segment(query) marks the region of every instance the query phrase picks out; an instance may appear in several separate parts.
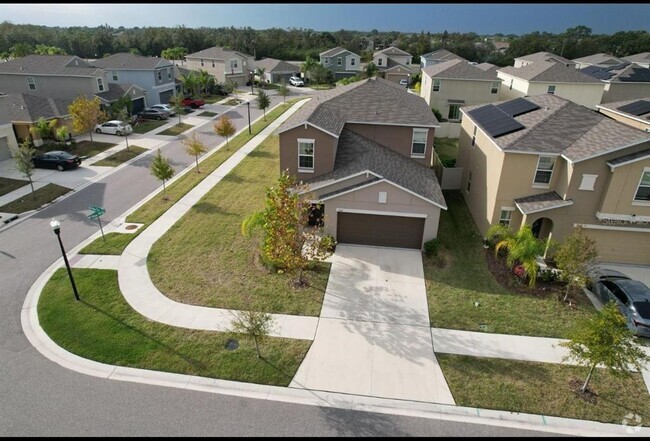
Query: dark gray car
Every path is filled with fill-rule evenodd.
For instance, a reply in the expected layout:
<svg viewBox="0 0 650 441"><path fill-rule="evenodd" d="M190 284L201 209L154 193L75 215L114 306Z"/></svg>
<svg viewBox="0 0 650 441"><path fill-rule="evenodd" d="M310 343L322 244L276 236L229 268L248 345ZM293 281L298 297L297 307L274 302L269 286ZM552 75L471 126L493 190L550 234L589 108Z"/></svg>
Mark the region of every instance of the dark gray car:
<svg viewBox="0 0 650 441"><path fill-rule="evenodd" d="M152 119L159 120L168 119L169 117L169 113L165 111L158 109L148 108L139 113L139 117L146 119Z"/></svg>

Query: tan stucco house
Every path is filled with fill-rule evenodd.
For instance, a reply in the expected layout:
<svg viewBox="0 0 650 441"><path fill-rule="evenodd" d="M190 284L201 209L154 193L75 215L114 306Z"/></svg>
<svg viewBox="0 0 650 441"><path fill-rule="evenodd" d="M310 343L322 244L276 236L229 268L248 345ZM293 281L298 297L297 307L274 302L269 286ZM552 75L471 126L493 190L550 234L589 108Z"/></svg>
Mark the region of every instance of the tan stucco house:
<svg viewBox="0 0 650 441"><path fill-rule="evenodd" d="M412 55L396 47L389 47L373 53L373 62L377 68L379 76L391 82L398 83L403 79L409 79L411 75L419 73L419 65L412 65Z"/></svg>
<svg viewBox="0 0 650 441"><path fill-rule="evenodd" d="M582 68L580 71L600 80L603 84L604 88L601 103L617 102L646 96L650 96L650 69L637 64L624 61L622 64L607 66L599 66L595 65Z"/></svg>
<svg viewBox="0 0 650 441"><path fill-rule="evenodd" d="M650 133L650 94L644 98L638 98L617 102L602 104L597 106L599 112L613 119L630 126Z"/></svg>
<svg viewBox="0 0 650 441"><path fill-rule="evenodd" d="M304 193L321 211L325 233L333 235L338 242L420 249L425 242L437 236L440 211L447 208L441 189L431 165L434 133L439 123L424 100L392 82L379 78L364 80L330 90L313 98L286 121L280 129L280 168L287 171L310 188Z"/></svg>
<svg viewBox="0 0 650 441"><path fill-rule="evenodd" d="M636 54L625 57L621 57L626 61L631 63L635 63L641 66L646 68L650 68L650 52L644 52L642 53Z"/></svg>
<svg viewBox="0 0 650 441"><path fill-rule="evenodd" d="M621 64L625 63L625 60L606 53L598 53L591 55L587 56L578 58L571 60L574 62L577 69L582 69L586 67L592 66L603 67L610 67Z"/></svg>
<svg viewBox="0 0 650 441"><path fill-rule="evenodd" d="M272 58L265 58L256 61L256 69L265 69L261 79L258 74L255 78L267 83L280 83L283 81L288 85L290 77L300 73L299 67L286 61Z"/></svg>
<svg viewBox="0 0 650 441"><path fill-rule="evenodd" d="M561 56L548 52L538 52L536 53L530 54L519 57L514 58L513 63L515 68L523 67L534 63L543 61L563 64L567 66L575 67L575 62Z"/></svg>
<svg viewBox="0 0 650 441"><path fill-rule="evenodd" d="M238 51L231 50L220 47L211 47L185 56L186 68L194 71L203 70L214 76L217 82L224 83L230 79L234 81L239 85L244 85L250 80L252 76L251 72L255 71L256 65L253 57Z"/></svg>
<svg viewBox="0 0 650 441"><path fill-rule="evenodd" d="M650 263L650 134L615 121L596 112L554 95L543 94L498 103L464 108L457 163L464 170L461 191L479 230L484 234L491 225L502 223L515 230L528 223L539 238L561 241L579 225L597 242L600 262L646 264Z"/></svg>

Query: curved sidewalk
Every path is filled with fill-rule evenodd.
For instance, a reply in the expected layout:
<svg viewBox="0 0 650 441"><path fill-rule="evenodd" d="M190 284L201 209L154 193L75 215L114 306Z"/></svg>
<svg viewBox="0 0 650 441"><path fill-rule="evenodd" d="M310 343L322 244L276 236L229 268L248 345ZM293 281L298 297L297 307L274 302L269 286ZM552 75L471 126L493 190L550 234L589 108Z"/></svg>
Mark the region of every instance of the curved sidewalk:
<svg viewBox="0 0 650 441"><path fill-rule="evenodd" d="M120 259L118 270L119 287L126 301L140 314L152 320L174 326L200 330L229 331L234 317L234 312L229 310L183 304L172 300L162 294L152 282L147 269L147 257L153 244L161 237L208 192L290 116L308 101L304 99L293 106L236 152L175 204L131 242L124 251ZM273 314L275 327L270 335L279 337L314 340L319 317L313 317Z"/></svg>

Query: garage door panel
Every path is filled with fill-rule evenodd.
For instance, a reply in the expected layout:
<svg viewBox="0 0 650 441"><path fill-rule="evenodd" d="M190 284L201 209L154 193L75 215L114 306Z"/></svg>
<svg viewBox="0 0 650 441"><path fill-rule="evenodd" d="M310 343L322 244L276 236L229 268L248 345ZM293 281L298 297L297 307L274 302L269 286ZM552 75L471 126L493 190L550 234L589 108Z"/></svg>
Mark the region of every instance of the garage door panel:
<svg viewBox="0 0 650 441"><path fill-rule="evenodd" d="M421 249L425 219L421 218L364 214L339 212L337 216L337 242L342 243L349 243L367 245Z"/></svg>
<svg viewBox="0 0 650 441"><path fill-rule="evenodd" d="M137 98L139 99L132 100L132 114L136 114L143 110L145 107L144 102L144 98Z"/></svg>
<svg viewBox="0 0 650 441"><path fill-rule="evenodd" d="M585 231L596 243L599 255L598 260L605 262L612 262L632 264L650 264L650 232L638 232L626 231L606 230L586 229Z"/></svg>
<svg viewBox="0 0 650 441"><path fill-rule="evenodd" d="M10 159L11 155L6 136L5 138L0 138L0 160Z"/></svg>

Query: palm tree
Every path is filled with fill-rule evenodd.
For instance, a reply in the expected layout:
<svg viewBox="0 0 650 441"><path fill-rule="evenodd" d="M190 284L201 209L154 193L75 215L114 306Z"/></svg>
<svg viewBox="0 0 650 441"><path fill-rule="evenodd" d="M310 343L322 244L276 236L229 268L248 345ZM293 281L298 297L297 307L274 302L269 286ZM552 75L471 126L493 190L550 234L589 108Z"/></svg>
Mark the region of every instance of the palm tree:
<svg viewBox="0 0 650 441"><path fill-rule="evenodd" d="M318 62L309 56L307 56L305 62L301 64L300 71L306 75L304 76L310 79L310 74L312 70L318 63Z"/></svg>
<svg viewBox="0 0 650 441"><path fill-rule="evenodd" d="M546 246L544 242L533 235L531 226L527 224L523 225L517 232L513 234L508 227L498 224L489 228L486 234L489 240L497 239L498 241L495 246L495 254L504 249L507 253L506 262L509 267L514 267L517 262L522 265L529 280L529 286L534 287L535 285L538 268L536 261L538 257L544 253Z"/></svg>
<svg viewBox="0 0 650 441"><path fill-rule="evenodd" d="M52 133L55 128L57 124L57 120L53 119L48 121L41 117L40 117L36 124L30 128L31 134L40 137L44 141L52 136Z"/></svg>
<svg viewBox="0 0 650 441"><path fill-rule="evenodd" d="M256 69L256 74L259 78L259 86L262 87L263 87L264 79L264 74L267 68L259 67Z"/></svg>
<svg viewBox="0 0 650 441"><path fill-rule="evenodd" d="M199 69L198 74L195 78L196 80L196 84L200 90L200 94L207 93L207 90L210 84L214 81L214 77L210 75L206 70Z"/></svg>
<svg viewBox="0 0 650 441"><path fill-rule="evenodd" d="M198 85L197 77L194 72L190 72L187 76L181 74L179 77L183 85L183 87L186 91L193 95L195 94L195 91Z"/></svg>

